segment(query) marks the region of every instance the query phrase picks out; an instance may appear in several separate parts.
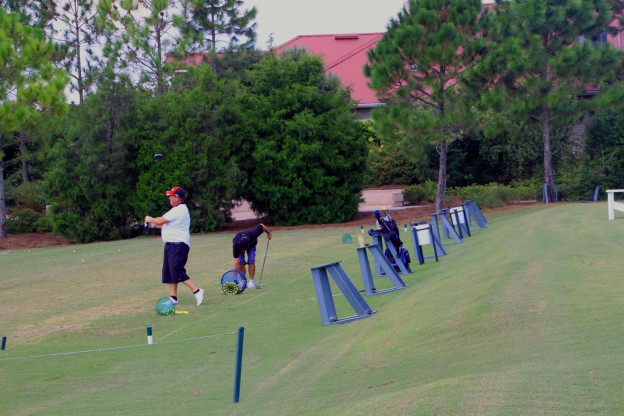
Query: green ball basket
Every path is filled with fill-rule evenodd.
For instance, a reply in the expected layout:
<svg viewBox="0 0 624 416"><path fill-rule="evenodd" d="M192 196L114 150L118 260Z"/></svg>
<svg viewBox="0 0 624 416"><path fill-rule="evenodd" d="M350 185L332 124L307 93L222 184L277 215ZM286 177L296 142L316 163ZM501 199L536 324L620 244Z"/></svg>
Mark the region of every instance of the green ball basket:
<svg viewBox="0 0 624 416"><path fill-rule="evenodd" d="M164 316L171 316L175 315L175 306L173 302L170 298L162 298L157 301L155 308L155 310L159 315Z"/></svg>

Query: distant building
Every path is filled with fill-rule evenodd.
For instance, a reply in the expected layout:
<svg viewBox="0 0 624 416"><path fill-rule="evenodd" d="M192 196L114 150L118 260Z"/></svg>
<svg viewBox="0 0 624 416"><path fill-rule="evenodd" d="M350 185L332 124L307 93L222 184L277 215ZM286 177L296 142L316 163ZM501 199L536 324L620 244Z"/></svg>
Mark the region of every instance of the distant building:
<svg viewBox="0 0 624 416"><path fill-rule="evenodd" d="M376 92L368 87L369 79L363 74L363 69L368 60L367 51L376 45L379 40L383 37L384 33L358 33L352 34L300 35L279 46L274 50L277 54L294 48L305 49L308 54L320 56L323 60L326 73L335 75L345 87L351 88L351 96L356 102L356 111L360 119L368 119L373 108L383 105L376 96Z"/></svg>

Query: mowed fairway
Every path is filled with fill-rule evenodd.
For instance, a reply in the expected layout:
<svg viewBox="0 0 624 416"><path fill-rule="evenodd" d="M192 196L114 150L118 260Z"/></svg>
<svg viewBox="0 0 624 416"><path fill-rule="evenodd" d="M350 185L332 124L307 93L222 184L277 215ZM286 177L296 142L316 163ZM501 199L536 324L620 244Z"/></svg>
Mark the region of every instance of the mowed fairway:
<svg viewBox="0 0 624 416"><path fill-rule="evenodd" d="M363 289L356 249L358 228L276 229L267 256L261 289L226 297L219 287L220 275L231 267L231 232L194 236L187 271L206 292L205 304L197 308L189 291L180 286L180 308L190 314L164 318L154 313L155 300L168 294L160 281L162 242L157 238L31 250L0 251L0 336L7 336L7 349L0 352L0 415L10 415L332 415L624 415L624 213L608 222L606 203L582 203L531 207L486 214L490 222L486 230L476 230L459 245L446 245L447 256L418 265L411 240L400 223L401 235L412 257L412 274L403 277L408 286L402 290L364 298L377 313L347 324L323 326L309 269L338 260L357 287ZM232 403L237 328L245 327L245 335L240 403ZM332 283L339 318L355 314ZM264 235L258 246L258 278L266 245ZM153 327L155 345L147 345L146 327ZM354 236L352 243L343 245L340 238L347 232ZM387 278L374 278L378 288L389 287Z"/></svg>

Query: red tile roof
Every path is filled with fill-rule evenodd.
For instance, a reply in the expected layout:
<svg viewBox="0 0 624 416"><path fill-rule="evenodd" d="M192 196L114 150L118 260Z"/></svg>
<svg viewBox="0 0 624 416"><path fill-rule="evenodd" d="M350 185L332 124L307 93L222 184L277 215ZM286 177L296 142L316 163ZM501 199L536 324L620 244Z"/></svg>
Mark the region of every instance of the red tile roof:
<svg viewBox="0 0 624 416"><path fill-rule="evenodd" d="M365 105L378 104L379 100L376 96L375 92L368 87L369 79L364 76L363 68L367 60L367 51L372 47L383 37L384 33L359 33L353 34L300 35L276 48L276 54L294 48L305 49L309 54L322 56L326 72L337 76L345 87L351 87L352 91L351 96L360 106Z"/></svg>

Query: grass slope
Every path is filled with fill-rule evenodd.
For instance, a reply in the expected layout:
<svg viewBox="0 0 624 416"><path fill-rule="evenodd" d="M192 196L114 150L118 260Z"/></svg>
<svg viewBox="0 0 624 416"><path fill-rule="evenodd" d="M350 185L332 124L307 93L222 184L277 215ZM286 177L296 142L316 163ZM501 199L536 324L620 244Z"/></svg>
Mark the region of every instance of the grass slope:
<svg viewBox="0 0 624 416"><path fill-rule="evenodd" d="M159 279L163 244L156 238L32 250L0 251L0 335L7 336L7 350L0 352L0 415L148 415L162 411L188 415L501 415L624 414L621 375L624 371L622 314L624 299L622 240L624 220L608 221L605 203L540 206L489 214L489 229L476 231L461 244L445 246L448 255L422 265L412 264L413 274L404 277L407 289L364 298L377 313L368 318L342 325L322 326L309 268L338 260L357 287L363 289L354 242L342 245L340 236L360 230L332 227L308 230L277 230L270 244L261 289L230 297L220 293L219 276L231 266L231 232L194 236L187 272L207 293L206 304L197 309L187 288L180 287L181 307L190 314L159 318L153 311L155 300L167 294ZM231 403L237 327L245 326L245 336L241 402ZM354 315L344 297L333 286L338 317ZM153 326L156 345L146 346L146 326ZM266 244L263 239L258 246L258 275ZM389 286L385 278L375 278L378 290ZM70 355L52 354L89 350L102 351ZM403 234L415 262L411 239Z"/></svg>

